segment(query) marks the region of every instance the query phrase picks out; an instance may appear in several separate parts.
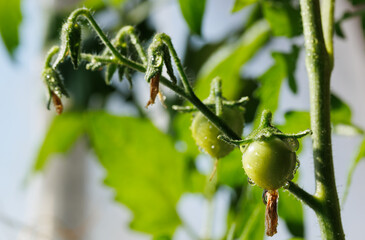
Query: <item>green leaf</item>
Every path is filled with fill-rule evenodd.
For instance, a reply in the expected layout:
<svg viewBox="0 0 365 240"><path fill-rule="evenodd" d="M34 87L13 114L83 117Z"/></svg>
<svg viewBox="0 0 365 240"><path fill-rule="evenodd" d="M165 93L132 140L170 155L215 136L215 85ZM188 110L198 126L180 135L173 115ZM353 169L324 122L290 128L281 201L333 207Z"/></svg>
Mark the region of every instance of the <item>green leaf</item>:
<svg viewBox="0 0 365 240"><path fill-rule="evenodd" d="M363 130L356 126L352 123L352 113L350 107L336 95L332 93L331 96L331 121L334 126L334 132L338 134L345 135L353 135L362 134Z"/></svg>
<svg viewBox="0 0 365 240"><path fill-rule="evenodd" d="M242 191L237 203L236 203L234 208L230 210L229 221L229 225L235 224L235 228L234 239L247 240L255 239L256 240L260 240L264 239L265 231L265 206L262 201L262 189L257 187L245 186Z"/></svg>
<svg viewBox="0 0 365 240"><path fill-rule="evenodd" d="M304 227L303 212L303 208L301 202L299 201L291 195L288 191L280 190L279 193L280 199L279 197L278 212L279 216L284 220L289 231L293 236L298 237L304 237Z"/></svg>
<svg viewBox="0 0 365 240"><path fill-rule="evenodd" d="M265 109L269 109L274 114L278 107L279 98L281 89L282 83L285 78L291 79L289 83L291 82L292 88L296 91L296 84L294 88L293 81L295 84L294 75L296 62L299 52L299 48L293 45L291 53L284 53L274 52L272 55L275 61L274 65L271 67L258 79L262 86L255 92L256 97L260 98L260 104L257 111L260 114L256 114L255 126L258 126L261 114L260 113Z"/></svg>
<svg viewBox="0 0 365 240"><path fill-rule="evenodd" d="M219 160L217 169L218 183L220 184L224 184L234 188L247 184L247 176L244 171L242 167L242 163L241 161L242 157L242 153L238 150L240 149L235 149L235 150L225 157Z"/></svg>
<svg viewBox="0 0 365 240"><path fill-rule="evenodd" d="M241 80L239 74L241 67L253 57L269 39L269 27L265 20L261 20L252 25L242 36L237 42L231 45L227 45L219 50L214 54L213 54L202 68L198 75L197 82L195 88L196 94L201 97L207 97L209 94L209 86L212 79L218 76L223 80L222 83L223 95L228 99L236 99L240 97L237 93L241 92L240 86L242 87L240 83Z"/></svg>
<svg viewBox="0 0 365 240"><path fill-rule="evenodd" d="M289 133L295 133L308 129L310 129L310 116L309 112L305 111L290 111L285 113L284 118L285 116L285 122L283 125L279 125L277 126L282 132ZM303 139L298 139L300 146L297 152L298 155L301 152L302 148L302 144L301 144Z"/></svg>
<svg viewBox="0 0 365 240"><path fill-rule="evenodd" d="M104 6L105 5L103 0L84 0L81 2L81 6L84 6L88 8L93 9L93 10L98 9Z"/></svg>
<svg viewBox="0 0 365 240"><path fill-rule="evenodd" d="M232 12L236 12L254 3L258 2L258 0L236 0L233 7Z"/></svg>
<svg viewBox="0 0 365 240"><path fill-rule="evenodd" d="M278 127L281 131L289 133L294 133L302 131L310 128L310 116L309 112L305 111L289 111L284 114L285 119L285 124Z"/></svg>
<svg viewBox="0 0 365 240"><path fill-rule="evenodd" d="M358 164L361 160L365 158L365 137L364 137L358 149L358 151L355 157L352 162L348 172L346 185L345 188L343 197L342 204L344 204L347 198L352 180L353 175L356 168Z"/></svg>
<svg viewBox="0 0 365 240"><path fill-rule="evenodd" d="M352 4L356 6L357 5L364 4L365 2L365 0L349 0Z"/></svg>
<svg viewBox="0 0 365 240"><path fill-rule="evenodd" d="M292 37L300 35L302 31L301 17L299 8L294 8L289 1L263 1L262 3L263 13L266 20L268 21L275 36L281 36Z"/></svg>
<svg viewBox="0 0 365 240"><path fill-rule="evenodd" d="M107 0L106 2L110 4L111 6L116 7L122 6L126 1L127 0Z"/></svg>
<svg viewBox="0 0 365 240"><path fill-rule="evenodd" d="M360 17L362 25L362 28L364 36L365 36L365 9L358 9L360 10L352 11L347 11L343 13L342 17L338 19L335 23L334 30L335 28L335 32L339 37L344 38L345 38L345 34L343 32L342 27L342 23L347 20L356 17Z"/></svg>
<svg viewBox="0 0 365 240"><path fill-rule="evenodd" d="M251 213L240 238L241 240L264 239L265 226L264 225L264 208L261 206L257 206L252 213Z"/></svg>
<svg viewBox="0 0 365 240"><path fill-rule="evenodd" d="M338 97L334 94L332 92L331 97L331 120L333 124L341 124L339 123L346 124L351 124L351 121L352 115L350 107Z"/></svg>
<svg viewBox="0 0 365 240"><path fill-rule="evenodd" d="M122 203L131 209L134 215L134 219L131 223L131 228L140 231L152 234L155 236L171 236L180 222L179 216L176 211L176 205L181 195L185 189L185 168L183 155L175 149L172 139L154 127L152 123L148 120L129 117L119 117L100 112L96 113L90 114L88 119L89 133L93 148L101 163L107 172L105 183L116 191L116 200Z"/></svg>
<svg viewBox="0 0 365 240"><path fill-rule="evenodd" d="M205 4L206 0L179 0L180 8L182 12L183 16L189 27L192 32L197 34L200 35L201 33L201 29L203 17L204 16Z"/></svg>
<svg viewBox="0 0 365 240"><path fill-rule="evenodd" d="M21 7L21 0L0 0L0 34L7 50L10 55L13 55L15 49L19 43L19 26L22 20Z"/></svg>
<svg viewBox="0 0 365 240"><path fill-rule="evenodd" d="M289 87L293 93L297 93L297 86L295 77L295 73L297 61L300 52L300 48L299 47L294 45L293 47L292 45L292 52L289 54L285 54L283 55L286 65L286 69Z"/></svg>
<svg viewBox="0 0 365 240"><path fill-rule="evenodd" d="M178 114L174 117L173 122L173 126L175 133L176 138L178 142L177 143L178 147L182 148L181 149L180 151L194 159L199 153L198 147L194 140L192 136L192 133L190 128L192 120L192 115L190 114Z"/></svg>
<svg viewBox="0 0 365 240"><path fill-rule="evenodd" d="M47 163L47 161L52 154L61 153L66 153L84 131L83 113L63 113L63 114L54 118L52 122L46 135L33 168L35 172L43 170Z"/></svg>

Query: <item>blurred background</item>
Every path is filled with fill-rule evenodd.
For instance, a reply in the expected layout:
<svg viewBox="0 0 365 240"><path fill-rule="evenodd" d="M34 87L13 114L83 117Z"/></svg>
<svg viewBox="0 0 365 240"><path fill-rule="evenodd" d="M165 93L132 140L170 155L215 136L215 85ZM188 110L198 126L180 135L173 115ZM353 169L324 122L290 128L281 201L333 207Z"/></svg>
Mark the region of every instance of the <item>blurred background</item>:
<svg viewBox="0 0 365 240"><path fill-rule="evenodd" d="M72 10L79 6L92 7L95 11L94 17L98 23L110 36L123 25L135 25L143 44L148 47L154 32L164 32L170 36L186 68L189 79L202 79L201 75L234 45L246 31L254 6L232 13L234 0L207 0L200 35L192 34L180 10L179 2L175 0L138 1L104 0L68 1L22 0L20 6L22 18L19 27L19 45L12 47L0 41L0 68L2 72L0 79L0 108L2 112L0 131L2 136L0 146L1 159L0 176L0 239L151 239L150 231L137 231L141 226L129 225L135 213L118 201L118 191L105 180L109 170L99 162L86 136L71 136L75 139L70 146L61 139L53 139L55 145L60 147L53 152L67 152L63 154L53 154L39 172L34 165L40 159L40 148L45 149L44 140L56 114L46 109L47 92L41 78L41 72L46 51L54 44L59 44L58 37L62 24ZM60 67L71 96L65 103L66 112L81 112L104 109L113 115L149 118L161 132L175 135L175 148L184 152L187 146L179 137L191 134L187 127L180 132L174 128L176 114L166 109L158 102L147 110L143 107L148 100L149 88L141 74L133 73L134 85L131 91L126 80L119 84L115 75L112 86L105 85L102 72L89 72L82 66L78 71L72 70L72 64L68 61ZM240 185L222 181L211 200L206 198L203 191L189 190L180 195L176 207L177 213L182 222L173 234L173 239L189 239L209 237L216 239L222 239L231 227L229 218L235 194L241 194L237 186L247 185L243 174L238 181ZM351 107L352 125L365 129L364 93L365 85L365 41L360 18L352 18L343 22L342 31L346 38L335 37L335 67L332 80L332 91ZM258 87L255 79L265 73L275 62L271 55L272 51L290 53L293 44L300 47L294 75L297 83L297 93L293 93L288 84L282 84L278 108L275 114L275 122L285 126L287 112L292 110L309 111L307 77L305 68L302 36L292 38L280 37L270 37L262 48L249 56L246 64L241 65L239 78L249 92ZM343 225L348 240L363 239L362 223L365 212L364 197L365 165L360 161L353 174L347 200L342 206ZM341 200L344 193L349 169L356 155L362 138L362 134L350 134L339 127L333 138L334 159L338 191ZM301 162L298 184L311 193L314 189L313 163L309 138L305 138L303 151L298 155ZM320 233L315 215L311 209L303 207L304 225L302 224L305 239L320 239ZM200 176L210 175L212 160L204 154L196 154L197 158L189 162ZM83 51L100 52L103 48L93 32L85 29ZM289 239L302 234L286 225L292 220L280 219L278 234L270 239ZM345 11L355 11L360 8L346 1L337 1L335 18L340 19ZM247 112L248 126L245 130L246 135L252 128L253 115L248 114L256 111L259 101L254 96ZM7 17L5 0L1 0L0 8L1 32L4 37ZM168 108L173 104L181 104L182 100L163 87ZM140 198L149 198L141 192ZM199 97L206 97L201 91ZM64 129L74 129L66 125Z"/></svg>

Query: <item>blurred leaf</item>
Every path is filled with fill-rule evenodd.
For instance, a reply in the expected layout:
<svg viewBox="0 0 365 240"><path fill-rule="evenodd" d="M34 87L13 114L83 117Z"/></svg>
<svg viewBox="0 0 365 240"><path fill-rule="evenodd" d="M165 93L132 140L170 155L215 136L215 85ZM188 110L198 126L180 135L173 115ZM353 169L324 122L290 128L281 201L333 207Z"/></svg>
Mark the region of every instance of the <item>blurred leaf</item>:
<svg viewBox="0 0 365 240"><path fill-rule="evenodd" d="M0 34L7 50L10 55L13 55L15 49L19 43L19 26L22 20L21 7L21 0L0 0Z"/></svg>
<svg viewBox="0 0 365 240"><path fill-rule="evenodd" d="M264 239L265 226L264 225L264 208L259 206L254 209L254 210L250 215L248 220L245 226L241 236L240 239L243 240L249 240L256 239L254 240Z"/></svg>
<svg viewBox="0 0 365 240"><path fill-rule="evenodd" d="M260 104L257 111L255 122L255 126L258 126L261 114L264 109L268 109L274 114L278 107L279 98L281 89L282 83L285 78L292 79L291 82L292 88L297 89L293 87L293 81L295 84L294 76L297 57L298 57L299 49L297 46L293 46L291 53L284 53L274 52L272 55L275 61L274 65L271 67L258 79L261 85L255 93L255 96L260 99Z"/></svg>
<svg viewBox="0 0 365 240"><path fill-rule="evenodd" d="M288 191L280 190L279 193L280 199L279 197L278 212L279 216L284 220L289 231L293 236L300 237L304 237L304 229L303 210L302 203L292 196Z"/></svg>
<svg viewBox="0 0 365 240"><path fill-rule="evenodd" d="M336 21L334 25L334 30L335 34L341 38L345 38L345 36L343 32L341 24L343 22L337 21Z"/></svg>
<svg viewBox="0 0 365 240"><path fill-rule="evenodd" d="M264 239L265 232L265 228L264 224L265 220L265 206L262 202L262 188L247 186L247 185L242 188L241 194L238 198L238 200L233 208L229 211L229 220L228 224L230 227L233 223L236 227L235 228L234 239L247 240L259 240Z"/></svg>
<svg viewBox="0 0 365 240"><path fill-rule="evenodd" d="M200 35L201 33L201 27L204 14L206 0L197 0L199 1L193 0L179 0L180 8L182 12L183 16L189 27L192 32L197 34Z"/></svg>
<svg viewBox="0 0 365 240"><path fill-rule="evenodd" d="M227 185L233 188L234 188L247 184L247 177L242 167L242 165L241 161L242 155L241 151L238 148L225 157L219 160L217 171L218 179L218 183Z"/></svg>
<svg viewBox="0 0 365 240"><path fill-rule="evenodd" d="M245 27L246 29L250 27L257 21L263 18L262 8L261 8L260 4L254 4L251 9L250 13L249 13L247 18L246 20Z"/></svg>
<svg viewBox="0 0 365 240"><path fill-rule="evenodd" d="M331 97L331 122L336 125L337 124L341 123L344 124L351 124L351 119L352 115L350 107L345 103L338 97L334 94L332 92Z"/></svg>
<svg viewBox="0 0 365 240"><path fill-rule="evenodd" d="M286 63L286 68L288 81L289 87L293 93L297 93L297 86L295 77L295 73L297 61L300 52L300 48L299 47L294 45L293 47L292 45L292 52L289 54L284 54L284 58Z"/></svg>
<svg viewBox="0 0 365 240"><path fill-rule="evenodd" d="M268 21L275 36L280 36L293 37L302 34L302 28L301 17L299 8L294 8L290 1L263 1L262 4L264 17Z"/></svg>
<svg viewBox="0 0 365 240"><path fill-rule="evenodd" d="M209 93L209 86L212 79L218 76L222 78L223 95L228 99L235 99L241 96L237 96L237 92L241 92L240 86L241 88L239 73L242 66L256 54L267 41L269 38L269 28L265 20L260 20L249 28L235 44L227 45L219 50L214 54L213 54L202 68L198 75L195 91L199 97L207 97Z"/></svg>
<svg viewBox="0 0 365 240"><path fill-rule="evenodd" d="M353 5L357 5L364 4L365 2L365 0L349 0Z"/></svg>
<svg viewBox="0 0 365 240"><path fill-rule="evenodd" d="M284 114L285 119L285 124L281 125L279 127L281 131L289 133L294 133L302 131L306 129L310 129L310 116L309 112L305 111L289 111Z"/></svg>
<svg viewBox="0 0 365 240"><path fill-rule="evenodd" d="M335 27L334 25L335 32L339 37L344 38L345 38L345 34L343 32L342 27L342 23L345 21L354 17L359 17L361 18L362 28L364 36L365 36L365 9L358 9L360 10L352 11L353 12L348 11L344 12L341 18L339 18L335 23Z"/></svg>
<svg viewBox="0 0 365 240"><path fill-rule="evenodd" d="M171 236L167 236L163 235L161 236L153 237L153 240L171 240L172 239Z"/></svg>
<svg viewBox="0 0 365 240"><path fill-rule="evenodd" d="M183 64L186 68L187 73L190 77L194 79L196 78L196 74L211 55L218 49L224 45L226 40L222 40L218 42L204 44L201 48L197 48L196 44L193 39L195 39L191 36L187 42L187 44L184 58L184 62Z"/></svg>
<svg viewBox="0 0 365 240"><path fill-rule="evenodd" d="M350 186L352 181L353 174L358 164L361 160L365 158L365 137L364 137L358 149L358 151L355 157L352 162L348 172L346 185L345 188L343 197L342 204L344 204L347 198L349 191Z"/></svg>
<svg viewBox="0 0 365 240"><path fill-rule="evenodd" d="M259 86L257 81L252 79L241 79L240 84L240 88L242 88L241 92L238 92L237 96L245 96L249 97L249 101L245 104L244 108L245 108L244 116L245 124L251 123L254 120L256 111L259 104L259 100L254 96L254 93Z"/></svg>
<svg viewBox="0 0 365 240"><path fill-rule="evenodd" d="M309 112L303 111L290 111L285 113L284 118L285 116L285 122L283 125L279 125L277 126L282 132L291 133L295 133L308 129L310 129L310 116ZM297 152L298 155L301 152L302 148L302 144L301 144L303 137L302 139L298 139L300 146Z"/></svg>
<svg viewBox="0 0 365 240"><path fill-rule="evenodd" d="M363 34L365 37L365 14L363 11L363 14L361 16L361 25L363 30Z"/></svg>
<svg viewBox="0 0 365 240"><path fill-rule="evenodd" d="M39 152L35 163L33 167L34 171L39 171L43 170L47 163L47 161L52 154L59 153L64 153L68 151L78 138L85 130L84 128L83 115L82 113L63 113L63 114L54 118L49 128L45 138Z"/></svg>
<svg viewBox="0 0 365 240"><path fill-rule="evenodd" d="M171 139L154 127L152 123L148 120L128 117L122 117L112 116L102 112L89 115L89 133L93 147L101 163L107 171L105 183L116 191L116 200L124 204L132 210L134 215L134 219L131 223L131 228L140 231L149 233L155 236L171 236L180 222L180 220L175 208L178 201L185 188L185 168L183 155L176 150Z"/></svg>
<svg viewBox="0 0 365 240"><path fill-rule="evenodd" d="M236 0L233 7L232 12L236 12L246 7L247 6L252 4L258 2L258 0Z"/></svg>
<svg viewBox="0 0 365 240"><path fill-rule="evenodd" d="M186 174L185 181L188 189L187 190L191 192L201 192L204 190L206 182L206 177L197 171L195 163L195 159L200 152L197 145L192 137L192 134L190 129L191 121L191 117L192 118L191 114L177 114L173 119L173 127L175 134L175 148L183 154L187 167L188 165L188 170Z"/></svg>
<svg viewBox="0 0 365 240"><path fill-rule="evenodd" d="M178 114L174 117L173 122L173 127L176 135L178 150L191 157L194 158L200 153L198 149L198 147L194 140L192 136L192 133L190 128L192 120L192 115L190 114Z"/></svg>
<svg viewBox="0 0 365 240"><path fill-rule="evenodd" d="M104 0L83 0L81 6L84 6L88 8L93 9L93 10L98 9L104 6L105 4L104 5Z"/></svg>
<svg viewBox="0 0 365 240"><path fill-rule="evenodd" d="M120 7L126 0L107 0L108 3L112 6L116 7Z"/></svg>
<svg viewBox="0 0 365 240"><path fill-rule="evenodd" d="M362 134L363 130L356 126L352 123L352 113L350 107L338 97L332 93L331 96L331 121L334 126L334 132L338 134L345 135L350 135Z"/></svg>

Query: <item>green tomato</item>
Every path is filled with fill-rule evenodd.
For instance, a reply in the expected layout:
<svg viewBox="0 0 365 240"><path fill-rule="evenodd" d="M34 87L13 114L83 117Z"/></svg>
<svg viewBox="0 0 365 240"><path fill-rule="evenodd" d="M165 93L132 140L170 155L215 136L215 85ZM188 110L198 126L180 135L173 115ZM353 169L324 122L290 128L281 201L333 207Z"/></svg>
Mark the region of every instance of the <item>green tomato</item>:
<svg viewBox="0 0 365 240"><path fill-rule="evenodd" d="M287 143L276 137L274 137L264 141L256 141L247 145L240 150L243 152L242 160L243 168L248 176L255 184L264 189L269 190L275 190L285 185L289 180L293 179L297 161L295 152L291 146Z"/></svg>
<svg viewBox="0 0 365 240"><path fill-rule="evenodd" d="M211 156L216 159L222 158L231 152L234 148L234 146L226 143L216 137L223 134L200 112L194 116L191 127L192 135L197 144L203 151L207 153ZM242 112L238 109L223 107L223 112L221 117L226 124L238 135L241 137L244 125L244 120Z"/></svg>

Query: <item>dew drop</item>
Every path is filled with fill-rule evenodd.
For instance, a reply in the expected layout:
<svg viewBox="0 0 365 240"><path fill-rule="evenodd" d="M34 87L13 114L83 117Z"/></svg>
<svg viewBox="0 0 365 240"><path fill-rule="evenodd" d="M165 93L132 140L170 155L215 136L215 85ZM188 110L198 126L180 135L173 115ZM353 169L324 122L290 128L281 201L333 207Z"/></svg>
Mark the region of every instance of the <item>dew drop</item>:
<svg viewBox="0 0 365 240"><path fill-rule="evenodd" d="M283 186L284 189L288 189L290 185L289 182L286 182Z"/></svg>
<svg viewBox="0 0 365 240"><path fill-rule="evenodd" d="M291 151L296 152L299 148L299 143L297 139L293 138L286 138L285 141L289 147L290 147Z"/></svg>
<svg viewBox="0 0 365 240"><path fill-rule="evenodd" d="M248 183L251 185L255 185L254 181L250 178L248 176Z"/></svg>
<svg viewBox="0 0 365 240"><path fill-rule="evenodd" d="M213 145L211 145L211 148L214 149L216 147Z"/></svg>

